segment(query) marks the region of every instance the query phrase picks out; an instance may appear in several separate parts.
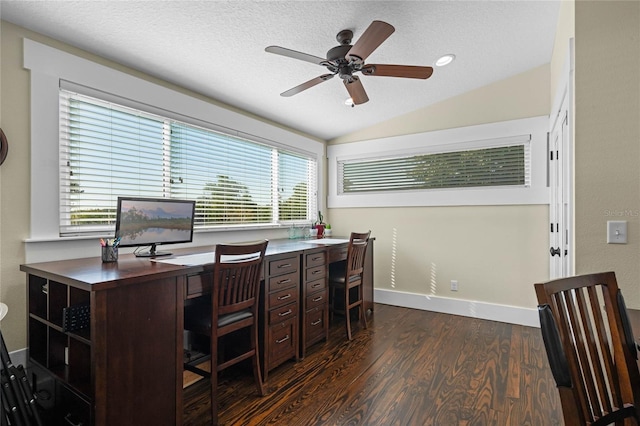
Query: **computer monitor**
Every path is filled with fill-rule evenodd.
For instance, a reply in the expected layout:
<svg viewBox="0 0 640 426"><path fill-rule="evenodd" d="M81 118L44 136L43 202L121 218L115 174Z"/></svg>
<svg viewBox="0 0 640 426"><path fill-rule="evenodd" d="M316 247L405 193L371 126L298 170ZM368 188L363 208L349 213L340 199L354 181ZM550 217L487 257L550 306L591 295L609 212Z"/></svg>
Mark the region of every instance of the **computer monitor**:
<svg viewBox="0 0 640 426"><path fill-rule="evenodd" d="M119 247L141 247L148 246L150 250L146 251L135 250L134 255L142 257L151 257L167 255L172 253L156 251L156 246L161 245L192 242L195 211L195 201L159 198L118 197L115 238L119 238Z"/></svg>

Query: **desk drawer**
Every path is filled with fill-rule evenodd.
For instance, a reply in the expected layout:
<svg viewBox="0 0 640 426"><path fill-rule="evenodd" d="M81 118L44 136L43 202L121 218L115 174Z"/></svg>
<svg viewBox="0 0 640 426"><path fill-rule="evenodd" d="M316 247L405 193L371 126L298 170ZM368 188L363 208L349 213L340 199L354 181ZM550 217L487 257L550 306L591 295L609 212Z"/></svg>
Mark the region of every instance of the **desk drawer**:
<svg viewBox="0 0 640 426"><path fill-rule="evenodd" d="M213 274L209 272L201 274L188 276L186 282L186 297L189 298L196 297L204 294L211 293L212 279Z"/></svg>
<svg viewBox="0 0 640 426"><path fill-rule="evenodd" d="M305 283L305 294L310 294L326 288L326 280L324 279L321 279L313 281L309 281Z"/></svg>
<svg viewBox="0 0 640 426"><path fill-rule="evenodd" d="M305 326L305 347L316 341L320 340L326 336L326 328L327 312L325 306L318 306L306 312L304 328Z"/></svg>
<svg viewBox="0 0 640 426"><path fill-rule="evenodd" d="M323 304L327 302L327 292L326 288L316 293L310 295L306 297L306 309L309 309Z"/></svg>
<svg viewBox="0 0 640 426"><path fill-rule="evenodd" d="M329 263L338 262L336 261L346 260L348 252L348 246L346 245L342 247L336 247L329 250Z"/></svg>
<svg viewBox="0 0 640 426"><path fill-rule="evenodd" d="M305 261L304 263L305 267L309 268L310 267L321 266L326 264L326 254L323 250L322 252L310 253L305 255Z"/></svg>
<svg viewBox="0 0 640 426"><path fill-rule="evenodd" d="M298 271L299 257L293 256L277 260L269 261L268 264L269 276L274 276L279 275L286 274Z"/></svg>
<svg viewBox="0 0 640 426"><path fill-rule="evenodd" d="M269 369L278 365L288 359L293 357L297 357L298 333L297 318L293 318L283 322L269 327L269 333L268 340L266 345L268 349L268 357L267 368Z"/></svg>
<svg viewBox="0 0 640 426"><path fill-rule="evenodd" d="M292 302L297 302L298 300L299 288L296 286L276 292L272 293L268 295L269 301L269 309L271 309L282 306L288 304Z"/></svg>
<svg viewBox="0 0 640 426"><path fill-rule="evenodd" d="M296 271L288 274L269 278L269 285L266 292L272 292L291 287L297 287L299 282L299 275Z"/></svg>
<svg viewBox="0 0 640 426"><path fill-rule="evenodd" d="M305 281L310 281L320 279L325 277L326 275L326 266L324 265L323 265L311 268L305 270Z"/></svg>
<svg viewBox="0 0 640 426"><path fill-rule="evenodd" d="M273 309L269 311L269 323L273 325L293 317L297 316L298 308L298 303L292 303L287 305L286 305Z"/></svg>

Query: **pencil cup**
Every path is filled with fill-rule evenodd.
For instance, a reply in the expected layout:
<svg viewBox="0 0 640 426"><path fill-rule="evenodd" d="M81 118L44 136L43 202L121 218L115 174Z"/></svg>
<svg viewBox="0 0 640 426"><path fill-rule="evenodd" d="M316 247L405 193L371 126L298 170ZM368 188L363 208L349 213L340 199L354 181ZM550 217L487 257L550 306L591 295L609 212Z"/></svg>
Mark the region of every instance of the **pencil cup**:
<svg viewBox="0 0 640 426"><path fill-rule="evenodd" d="M102 246L101 248L101 252L102 262L117 262L118 260L118 247L110 246Z"/></svg>

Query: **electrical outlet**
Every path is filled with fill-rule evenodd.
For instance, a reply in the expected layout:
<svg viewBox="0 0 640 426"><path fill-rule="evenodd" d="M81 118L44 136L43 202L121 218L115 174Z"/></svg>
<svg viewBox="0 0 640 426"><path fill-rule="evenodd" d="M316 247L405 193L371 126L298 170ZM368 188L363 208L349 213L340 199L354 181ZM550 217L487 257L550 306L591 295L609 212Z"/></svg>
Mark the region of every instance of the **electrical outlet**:
<svg viewBox="0 0 640 426"><path fill-rule="evenodd" d="M458 291L458 281L456 280L451 280L451 291Z"/></svg>

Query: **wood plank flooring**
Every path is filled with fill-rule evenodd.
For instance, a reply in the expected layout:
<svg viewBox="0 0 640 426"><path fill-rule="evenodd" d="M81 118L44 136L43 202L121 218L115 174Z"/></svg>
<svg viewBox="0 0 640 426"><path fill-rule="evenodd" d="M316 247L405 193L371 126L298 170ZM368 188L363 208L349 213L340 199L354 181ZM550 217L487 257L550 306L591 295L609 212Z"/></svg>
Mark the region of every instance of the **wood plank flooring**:
<svg viewBox="0 0 640 426"><path fill-rule="evenodd" d="M438 426L461 425L562 425L559 397L548 364L539 329L509 324L377 304L366 330L356 329L354 340L347 343L342 322L332 325L329 342L317 344L307 351L307 357L299 362L290 361L271 371L267 385L269 393L264 397L258 397L250 372L226 371L220 378L219 425L321 425L325 426L362 425L431 425ZM209 380L203 380L185 389L185 425L209 425Z"/></svg>

